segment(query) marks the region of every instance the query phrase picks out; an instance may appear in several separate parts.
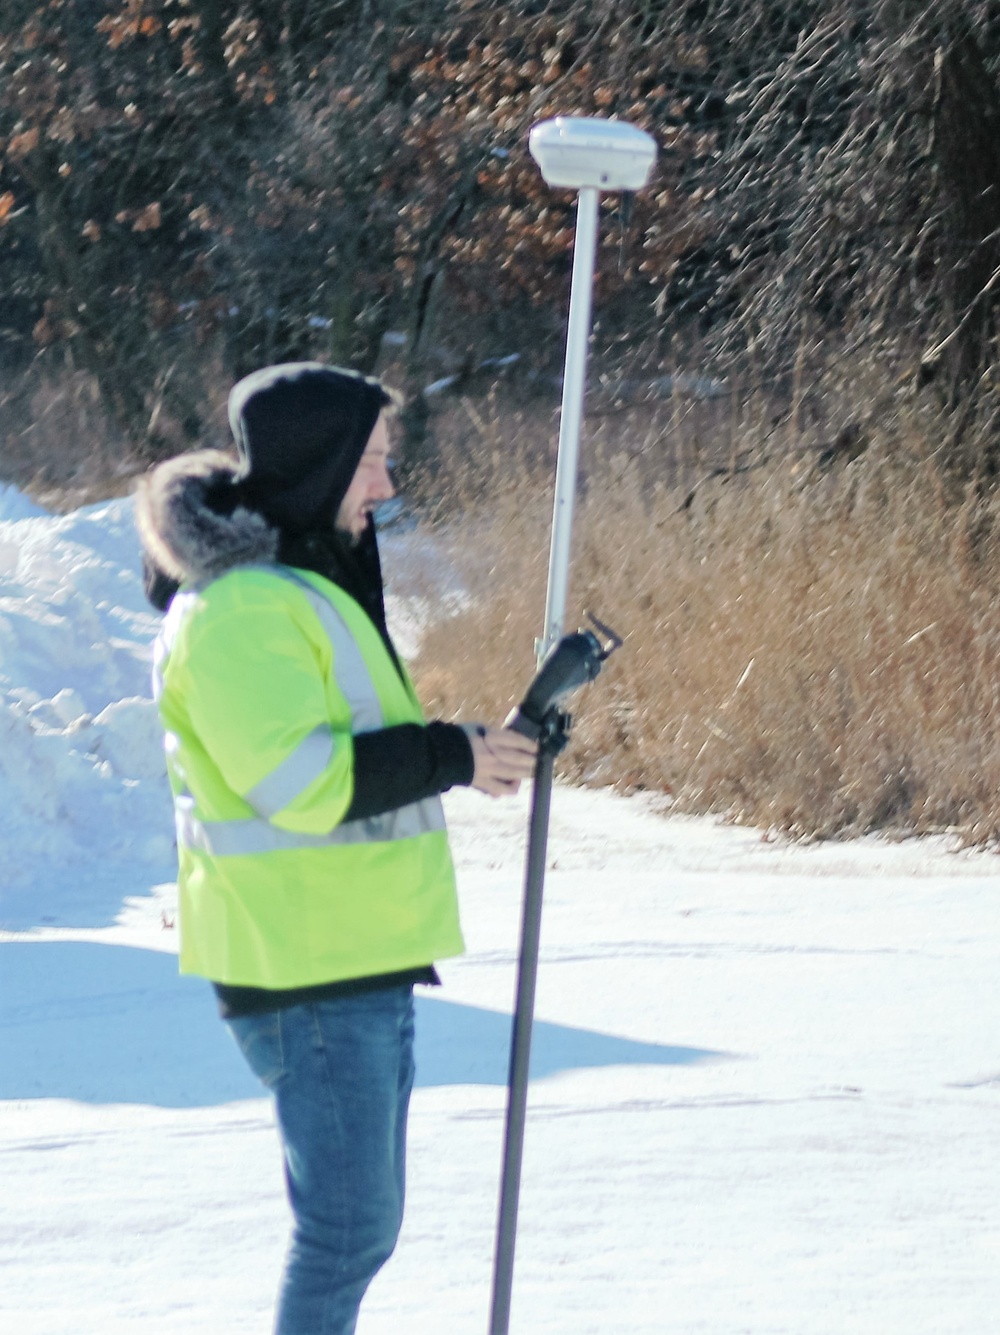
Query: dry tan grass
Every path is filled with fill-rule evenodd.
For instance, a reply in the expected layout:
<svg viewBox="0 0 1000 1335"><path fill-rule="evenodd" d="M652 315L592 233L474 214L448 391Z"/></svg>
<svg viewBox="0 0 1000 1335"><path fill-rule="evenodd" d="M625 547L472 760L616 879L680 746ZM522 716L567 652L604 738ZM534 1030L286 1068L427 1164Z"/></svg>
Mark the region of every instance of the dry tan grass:
<svg viewBox="0 0 1000 1335"><path fill-rule="evenodd" d="M83 505L130 493L137 479L160 454L178 453L197 444L224 444L229 440L225 392L217 393L200 406L203 439L188 440L164 399L162 388L154 399L149 424L149 439L141 443L130 441L109 414L94 375L68 366L35 367L23 377L16 394L0 395L0 479L16 485L53 512L67 512ZM209 349L202 358L205 381L224 386L227 380L218 359Z"/></svg>
<svg viewBox="0 0 1000 1335"><path fill-rule="evenodd" d="M47 379L39 378L21 410L23 420L11 419L0 411L0 465L4 481L13 482L49 509L59 513L115 495L126 495L142 465L131 457L119 433L105 414L94 379L86 374L67 371Z"/></svg>
<svg viewBox="0 0 1000 1335"><path fill-rule="evenodd" d="M827 475L789 461L705 484L685 509L689 471L650 467L669 425L646 411L593 424L584 454L591 460L577 510L570 623L590 608L625 634L625 645L596 684L576 697L573 741L560 763L563 775L582 782L670 793L678 810L715 813L803 837L889 831L953 831L966 841L993 842L1000 831L1000 769L998 679L1000 561L996 558L997 503L946 497L919 422L900 421L861 458ZM427 630L415 668L419 689L435 714L494 717L505 712L532 674L532 644L542 622L552 483L540 443L551 424L508 415L478 422L480 464L470 471L467 440L455 476L456 518L443 529L466 573L472 606ZM752 450L756 427L743 423Z"/></svg>

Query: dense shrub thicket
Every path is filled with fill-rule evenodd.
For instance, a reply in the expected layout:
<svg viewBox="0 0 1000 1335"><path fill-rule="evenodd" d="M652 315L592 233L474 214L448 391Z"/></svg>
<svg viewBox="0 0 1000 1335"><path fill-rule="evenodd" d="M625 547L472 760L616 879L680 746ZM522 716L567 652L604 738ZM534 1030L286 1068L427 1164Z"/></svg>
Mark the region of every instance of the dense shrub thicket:
<svg viewBox="0 0 1000 1335"><path fill-rule="evenodd" d="M707 0L665 5L648 0L336 0L7 0L0 15L0 397L8 476L37 435L40 405L71 439L97 418L140 460L206 435L217 383L267 359L316 355L371 370L391 333L406 340L400 375L417 385L430 367L457 370L491 354L519 351L528 370L558 359L572 231L572 197L547 190L525 149L529 124L557 112L625 117L653 132L663 150L652 186L632 199L607 199L598 284L598 348L605 356L665 369L692 357L791 406L803 428L817 421L863 446L875 417L927 386L954 414L946 449L963 474L993 471L995 301L1000 287L1000 7L991 0ZM73 403L44 398L70 377ZM848 365L848 375L827 384L827 370ZM851 392L864 367L866 391Z"/></svg>

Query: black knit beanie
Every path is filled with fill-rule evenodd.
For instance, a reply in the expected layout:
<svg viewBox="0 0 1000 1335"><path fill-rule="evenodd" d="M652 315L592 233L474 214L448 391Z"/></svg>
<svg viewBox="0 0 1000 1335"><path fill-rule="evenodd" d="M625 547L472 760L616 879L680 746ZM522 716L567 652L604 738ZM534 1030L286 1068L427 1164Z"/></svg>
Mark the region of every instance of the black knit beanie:
<svg viewBox="0 0 1000 1335"><path fill-rule="evenodd" d="M381 383L355 372L312 362L299 362L264 367L238 382L229 396L229 418L241 461L239 490L245 504L260 513L285 534L295 534L332 524L382 409L393 400Z"/></svg>

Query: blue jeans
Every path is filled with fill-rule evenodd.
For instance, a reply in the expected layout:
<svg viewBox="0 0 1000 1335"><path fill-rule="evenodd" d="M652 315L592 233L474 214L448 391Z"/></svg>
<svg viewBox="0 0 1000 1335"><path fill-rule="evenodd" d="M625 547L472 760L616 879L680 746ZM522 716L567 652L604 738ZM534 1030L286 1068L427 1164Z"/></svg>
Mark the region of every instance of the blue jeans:
<svg viewBox="0 0 1000 1335"><path fill-rule="evenodd" d="M276 1335L352 1335L365 1289L394 1249L403 1214L406 1117L414 1075L412 987L408 984L233 1019L228 1022L251 1069L273 1093L284 1153L286 1182L294 1223L275 1326Z"/></svg>

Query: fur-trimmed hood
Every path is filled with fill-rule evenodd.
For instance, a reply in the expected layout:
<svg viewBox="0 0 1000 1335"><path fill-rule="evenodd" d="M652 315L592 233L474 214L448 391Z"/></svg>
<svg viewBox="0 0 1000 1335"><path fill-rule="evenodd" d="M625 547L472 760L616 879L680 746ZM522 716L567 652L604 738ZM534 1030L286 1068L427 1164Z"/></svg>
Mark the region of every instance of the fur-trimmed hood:
<svg viewBox="0 0 1000 1335"><path fill-rule="evenodd" d="M240 466L232 456L217 449L207 449L176 457L154 468L141 482L137 491L135 510L137 529L150 566L170 579L179 583L203 584L240 565L276 561L280 534L262 515L240 503Z"/></svg>
<svg viewBox="0 0 1000 1335"><path fill-rule="evenodd" d="M315 570L341 584L382 622L382 584L375 529L370 519L359 540L343 551L345 540L333 533L338 512L381 411L394 402L392 394L377 381L348 370L309 362L270 365L244 378L230 391L229 412L238 458L213 448L183 455L158 466L144 480L137 495L136 518L145 554L144 567L147 595L162 610L179 584L203 584L241 564L281 562Z"/></svg>

